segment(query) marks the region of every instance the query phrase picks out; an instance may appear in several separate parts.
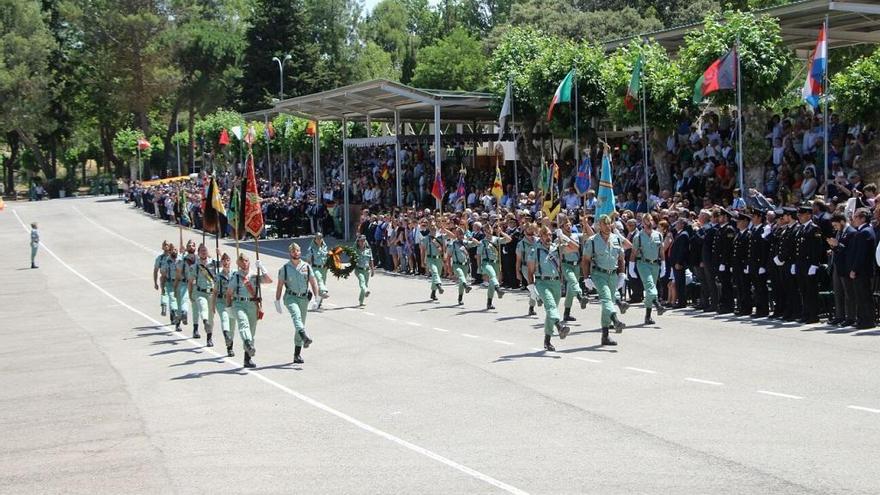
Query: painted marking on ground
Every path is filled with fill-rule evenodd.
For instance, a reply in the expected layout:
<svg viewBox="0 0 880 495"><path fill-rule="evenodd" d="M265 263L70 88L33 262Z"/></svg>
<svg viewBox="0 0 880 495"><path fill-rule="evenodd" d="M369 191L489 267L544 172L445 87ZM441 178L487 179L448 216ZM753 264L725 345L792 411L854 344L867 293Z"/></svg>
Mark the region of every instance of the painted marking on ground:
<svg viewBox="0 0 880 495"><path fill-rule="evenodd" d="M525 491L503 482L483 473L454 461L434 452L374 427L269 378L259 372L242 368L240 364L210 348L203 348L200 342L187 338L183 338L198 348L217 357L222 361L241 369L240 372L258 379L314 407L324 411L363 430L397 444L407 449L434 460L509 493L519 495L529 495ZM66 263L47 246L41 241L42 248L70 272L115 302L141 317L163 328L164 324L123 301L88 278ZM21 219L16 210L11 210L24 230L28 233L28 228Z"/></svg>
<svg viewBox="0 0 880 495"><path fill-rule="evenodd" d="M802 399L805 397L799 396L769 391L763 390L758 390L757 393L772 396L791 399L798 400Z"/></svg>
<svg viewBox="0 0 880 495"><path fill-rule="evenodd" d="M385 320L394 322L398 321L397 319L390 317L387 316L383 318L385 319Z"/></svg>
<svg viewBox="0 0 880 495"><path fill-rule="evenodd" d="M685 378L685 381L710 385L716 386L720 386L724 384L723 383L714 381L696 378L692 378L688 377L690 378Z"/></svg>
<svg viewBox="0 0 880 495"><path fill-rule="evenodd" d="M514 345L514 343L506 341L500 340L494 340L495 343L497 343L510 346Z"/></svg>
<svg viewBox="0 0 880 495"><path fill-rule="evenodd" d="M601 363L602 361L594 359L584 357L574 356L570 356L574 359L592 363Z"/></svg>
<svg viewBox="0 0 880 495"><path fill-rule="evenodd" d="M656 374L659 372L652 370L634 367L627 367L629 366L623 368L641 373L652 374Z"/></svg>
<svg viewBox="0 0 880 495"><path fill-rule="evenodd" d="M880 409L869 408L855 405L848 405L847 407L850 409L880 414Z"/></svg>
<svg viewBox="0 0 880 495"><path fill-rule="evenodd" d="M160 251L150 248L128 238L116 232L111 230L91 219L75 206L73 206L73 210L75 211L87 221L93 225L109 234L133 245L152 254L156 255L160 254Z"/></svg>
<svg viewBox="0 0 880 495"><path fill-rule="evenodd" d="M450 331L441 328L435 327L433 327L433 330L440 332L448 333Z"/></svg>
<svg viewBox="0 0 880 495"><path fill-rule="evenodd" d="M327 302L322 303L330 307L338 307L338 304Z"/></svg>
<svg viewBox="0 0 880 495"><path fill-rule="evenodd" d="M375 316L375 313L364 311L364 314L370 316Z"/></svg>
<svg viewBox="0 0 880 495"><path fill-rule="evenodd" d="M422 326L421 324L416 322L411 322L409 321L405 323L412 326L420 327Z"/></svg>
<svg viewBox="0 0 880 495"><path fill-rule="evenodd" d="M474 339L478 339L481 337L474 335L465 333L461 333L461 336Z"/></svg>

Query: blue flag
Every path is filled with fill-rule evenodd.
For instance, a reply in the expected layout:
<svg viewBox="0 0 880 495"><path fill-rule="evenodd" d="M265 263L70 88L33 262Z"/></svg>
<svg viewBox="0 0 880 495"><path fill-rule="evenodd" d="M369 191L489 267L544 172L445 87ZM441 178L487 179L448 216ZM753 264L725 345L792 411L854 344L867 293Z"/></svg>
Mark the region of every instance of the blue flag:
<svg viewBox="0 0 880 495"><path fill-rule="evenodd" d="M608 152L603 153L602 164L602 169L600 177L597 198L596 218L602 215L609 215L616 211L615 204L616 204L612 181L611 164Z"/></svg>
<svg viewBox="0 0 880 495"><path fill-rule="evenodd" d="M587 155L578 167L577 174L574 185L579 195L585 195L591 184L591 169L592 167L589 155Z"/></svg>

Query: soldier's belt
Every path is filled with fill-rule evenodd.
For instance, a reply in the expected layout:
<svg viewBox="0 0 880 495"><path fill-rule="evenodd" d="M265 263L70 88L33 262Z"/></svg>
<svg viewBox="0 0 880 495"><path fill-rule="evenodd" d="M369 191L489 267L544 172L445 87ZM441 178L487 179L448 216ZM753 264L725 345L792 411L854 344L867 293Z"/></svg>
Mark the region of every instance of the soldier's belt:
<svg viewBox="0 0 880 495"><path fill-rule="evenodd" d="M576 268L578 265L578 263L576 262L563 261L562 264L562 265Z"/></svg>
<svg viewBox="0 0 880 495"><path fill-rule="evenodd" d="M299 297L304 298L308 296L308 292L298 293L293 292L288 290L286 290L284 294L295 297Z"/></svg>
<svg viewBox="0 0 880 495"><path fill-rule="evenodd" d="M256 298L238 297L233 297L232 299L233 301L246 302L260 302L260 298Z"/></svg>
<svg viewBox="0 0 880 495"><path fill-rule="evenodd" d="M650 260L643 258L638 258L637 261L638 261L651 264L660 264L660 259Z"/></svg>
<svg viewBox="0 0 880 495"><path fill-rule="evenodd" d="M454 262L453 265L455 267L465 267L469 264L465 262Z"/></svg>
<svg viewBox="0 0 880 495"><path fill-rule="evenodd" d="M556 276L537 276L536 279L544 281L558 281L560 277Z"/></svg>
<svg viewBox="0 0 880 495"><path fill-rule="evenodd" d="M595 265L594 266L593 264L592 269L593 270L610 275L616 274L618 270L607 270L602 268Z"/></svg>
<svg viewBox="0 0 880 495"><path fill-rule="evenodd" d="M427 255L426 254L427 258L434 259L441 259L441 256Z"/></svg>
<svg viewBox="0 0 880 495"><path fill-rule="evenodd" d="M213 291L208 289L204 289L197 287L196 286L196 291L199 292L201 292L207 294L212 294Z"/></svg>

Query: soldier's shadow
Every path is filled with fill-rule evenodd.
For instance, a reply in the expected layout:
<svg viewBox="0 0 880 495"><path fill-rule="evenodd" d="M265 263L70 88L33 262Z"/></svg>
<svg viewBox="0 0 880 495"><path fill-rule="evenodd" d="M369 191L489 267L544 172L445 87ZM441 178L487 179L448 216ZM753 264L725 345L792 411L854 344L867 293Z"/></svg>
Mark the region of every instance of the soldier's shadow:
<svg viewBox="0 0 880 495"><path fill-rule="evenodd" d="M557 350L558 353L566 354L580 352L596 352L615 353L619 352L615 349L605 347L600 344L596 344L591 346L576 348L565 349Z"/></svg>
<svg viewBox="0 0 880 495"><path fill-rule="evenodd" d="M195 379L212 376L213 375L239 375L243 376L248 375L243 367L239 367L237 368L232 368L220 370L201 372L194 372L171 378L171 381Z"/></svg>
<svg viewBox="0 0 880 495"><path fill-rule="evenodd" d="M501 356L496 359L492 363L506 362L525 358L543 358L560 359L563 357L556 355L550 354L544 350L537 351L526 353L507 355Z"/></svg>

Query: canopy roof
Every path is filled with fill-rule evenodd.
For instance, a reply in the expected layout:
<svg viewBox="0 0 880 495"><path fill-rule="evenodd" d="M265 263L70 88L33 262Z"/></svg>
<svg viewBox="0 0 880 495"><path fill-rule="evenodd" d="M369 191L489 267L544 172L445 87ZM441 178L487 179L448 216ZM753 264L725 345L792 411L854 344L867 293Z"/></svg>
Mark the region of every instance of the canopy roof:
<svg viewBox="0 0 880 495"><path fill-rule="evenodd" d="M867 43L872 44L880 43L880 0L844 1L820 0L802 0L781 6L759 10L755 13L779 18L784 43L790 48L796 51L797 57L806 59L815 46L819 28L827 15L829 19L828 48L831 49ZM676 52L683 43L686 35L691 32L701 30L703 26L701 22L610 41L604 44L605 51L609 51L638 39L653 39L662 45L671 52Z"/></svg>
<svg viewBox="0 0 880 495"><path fill-rule="evenodd" d="M376 79L313 94L283 100L274 105L272 112L288 113L314 120L340 120L344 118L352 120L370 119L376 121L394 121L395 112L399 112L399 117L408 122L434 120L434 106L440 106L441 121L468 123L497 122L498 110L494 108L496 96L490 93L421 89L382 79Z"/></svg>

